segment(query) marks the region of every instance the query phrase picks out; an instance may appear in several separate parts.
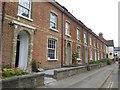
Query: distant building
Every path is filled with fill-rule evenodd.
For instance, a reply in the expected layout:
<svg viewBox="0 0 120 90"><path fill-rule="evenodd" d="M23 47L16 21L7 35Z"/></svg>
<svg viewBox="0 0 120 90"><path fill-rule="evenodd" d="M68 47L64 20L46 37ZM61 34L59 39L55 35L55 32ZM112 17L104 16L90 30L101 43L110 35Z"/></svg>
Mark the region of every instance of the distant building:
<svg viewBox="0 0 120 90"><path fill-rule="evenodd" d="M107 50L107 58L113 59L114 57L114 41L112 40L107 40L106 43L107 47L106 52Z"/></svg>
<svg viewBox="0 0 120 90"><path fill-rule="evenodd" d="M120 47L115 47L114 49L114 53L116 58L120 58Z"/></svg>

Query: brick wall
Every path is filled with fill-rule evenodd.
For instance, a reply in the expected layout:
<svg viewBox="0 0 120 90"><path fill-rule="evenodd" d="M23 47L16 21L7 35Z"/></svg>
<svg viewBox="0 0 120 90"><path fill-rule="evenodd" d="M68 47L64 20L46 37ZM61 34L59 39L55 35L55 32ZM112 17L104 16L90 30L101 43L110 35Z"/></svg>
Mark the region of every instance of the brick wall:
<svg viewBox="0 0 120 90"><path fill-rule="evenodd" d="M16 20L25 24L36 27L36 29L33 36L34 37L33 42L33 46L32 59L37 61L41 63L41 67L46 68L53 68L60 67L61 65L61 61L64 60L63 63L64 64L65 64L66 56L66 45L67 41L70 41L71 47L71 57L73 53L76 52L77 46L78 45L80 45L81 49L81 58L84 62L85 57L83 52L84 52L83 48L84 44L83 35L84 31L86 32L87 40L88 56L88 60L90 60L90 45L89 36L91 35L92 37L92 42L93 60L94 58L94 52L96 49L99 51L103 52L104 51L99 48L98 49L95 47L94 46L94 38L98 40L98 41L102 43L100 40L101 39L96 38L95 34L91 34L87 29L85 26L80 24L76 21L66 14L64 14L64 22L63 19L63 14L61 10L56 7L52 4L47 2L48 3L37 2L33 2L32 5L32 18L30 19L26 19L21 17L17 15L18 13L18 3L17 2L12 3L7 3L5 8L6 14L5 22L4 27L5 25L3 36L3 61L4 59L7 63L11 62L12 58L12 53L11 53L13 49L12 44L13 46L13 35L14 35L13 31L15 30L14 27L10 27L8 23L12 20ZM49 61L47 56L48 52L47 47L47 42L49 37L55 38L57 41L57 59L59 60L55 60ZM50 26L50 12L53 12L57 14L58 18L58 32L54 31L49 28ZM67 19L70 23L70 33L71 37L67 37L65 34L65 23ZM80 28L80 37L81 41L79 42L77 41L76 30L78 28ZM63 42L62 39L62 35L63 37ZM63 43L63 47L62 49L62 45Z"/></svg>

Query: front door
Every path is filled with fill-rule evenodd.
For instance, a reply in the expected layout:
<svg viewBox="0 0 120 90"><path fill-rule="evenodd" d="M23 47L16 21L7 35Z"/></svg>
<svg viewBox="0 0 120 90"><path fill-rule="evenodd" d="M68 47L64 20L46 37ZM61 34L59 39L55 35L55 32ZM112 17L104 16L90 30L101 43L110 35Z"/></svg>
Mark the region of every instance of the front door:
<svg viewBox="0 0 120 90"><path fill-rule="evenodd" d="M66 65L69 65L71 60L71 46L69 42L67 45L67 47L66 52L67 50L66 55Z"/></svg>
<svg viewBox="0 0 120 90"><path fill-rule="evenodd" d="M27 32L23 31L21 32L20 32L17 38L18 38L17 41L16 55L16 59L15 66L21 69L26 70L27 66L28 58L28 43L29 39L28 41L28 36Z"/></svg>

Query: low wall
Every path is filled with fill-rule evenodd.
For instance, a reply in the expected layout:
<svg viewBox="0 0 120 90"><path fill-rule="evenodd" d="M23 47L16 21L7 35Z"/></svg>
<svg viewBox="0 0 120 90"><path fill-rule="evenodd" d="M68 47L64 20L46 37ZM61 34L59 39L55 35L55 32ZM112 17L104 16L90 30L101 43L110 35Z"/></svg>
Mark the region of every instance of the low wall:
<svg viewBox="0 0 120 90"><path fill-rule="evenodd" d="M77 66L79 67L65 68L67 69L54 70L54 76L53 77L58 80L59 79L61 79L72 76L73 75L87 71L86 66Z"/></svg>
<svg viewBox="0 0 120 90"><path fill-rule="evenodd" d="M9 78L3 79L2 82L2 88L34 88L38 86L44 85L44 75L46 74L39 72L38 73L34 73L20 76L16 76Z"/></svg>
<svg viewBox="0 0 120 90"><path fill-rule="evenodd" d="M101 67L99 66L101 65L94 64L90 64L92 65L88 65L87 68L88 71L93 70Z"/></svg>
<svg viewBox="0 0 120 90"><path fill-rule="evenodd" d="M69 77L73 75L74 75L87 71L93 70L98 68L103 67L107 65L106 63L99 65L95 64L91 64L86 66L82 66L74 67L65 68L61 69L63 68L56 70L54 70L54 74L53 77L58 80L61 79Z"/></svg>
<svg viewBox="0 0 120 90"><path fill-rule="evenodd" d="M107 63L104 63L99 66L102 67L103 67L107 65Z"/></svg>

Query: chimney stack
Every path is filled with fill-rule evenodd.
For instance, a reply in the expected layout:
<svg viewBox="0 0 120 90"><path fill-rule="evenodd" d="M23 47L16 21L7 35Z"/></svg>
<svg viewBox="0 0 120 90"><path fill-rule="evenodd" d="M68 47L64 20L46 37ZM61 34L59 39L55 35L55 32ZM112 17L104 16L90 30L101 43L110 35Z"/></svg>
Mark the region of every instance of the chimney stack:
<svg viewBox="0 0 120 90"><path fill-rule="evenodd" d="M103 33L101 31L99 34L100 39L101 38L103 38Z"/></svg>

